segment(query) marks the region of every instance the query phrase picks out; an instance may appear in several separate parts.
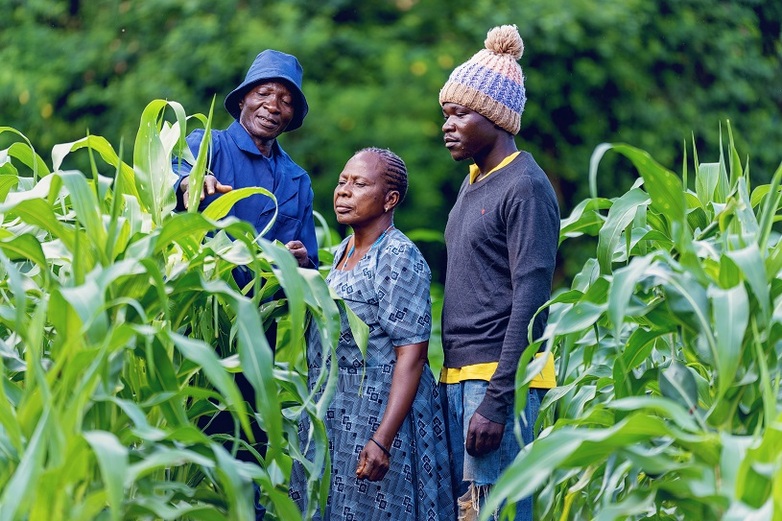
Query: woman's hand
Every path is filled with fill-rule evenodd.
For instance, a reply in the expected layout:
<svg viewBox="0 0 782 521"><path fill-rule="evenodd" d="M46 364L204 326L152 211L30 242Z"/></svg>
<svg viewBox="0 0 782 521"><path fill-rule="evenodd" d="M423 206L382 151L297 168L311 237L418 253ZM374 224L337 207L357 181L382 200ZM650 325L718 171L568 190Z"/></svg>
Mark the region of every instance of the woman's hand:
<svg viewBox="0 0 782 521"><path fill-rule="evenodd" d="M393 371L390 391L386 408L380 424L366 444L360 454L356 474L359 479L380 480L384 477L390 467L390 455L388 451L401 425L409 412L418 388L423 370L426 363L428 350L428 341L419 343L395 347L396 361Z"/></svg>
<svg viewBox="0 0 782 521"><path fill-rule="evenodd" d="M383 479L390 467L390 458L382 448L370 439L361 451L356 471L356 477L359 479L367 479L370 481L379 481Z"/></svg>

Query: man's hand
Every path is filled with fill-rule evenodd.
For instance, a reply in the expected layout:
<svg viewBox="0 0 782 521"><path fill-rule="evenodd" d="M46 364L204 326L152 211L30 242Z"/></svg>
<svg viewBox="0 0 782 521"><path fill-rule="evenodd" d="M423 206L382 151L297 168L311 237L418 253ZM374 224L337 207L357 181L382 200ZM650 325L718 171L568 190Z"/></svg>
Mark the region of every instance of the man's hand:
<svg viewBox="0 0 782 521"><path fill-rule="evenodd" d="M310 262L308 257L308 253L306 248L302 242L297 240L294 240L289 242L285 245L288 249L293 255L296 259L300 267L305 267L309 266Z"/></svg>
<svg viewBox="0 0 782 521"><path fill-rule="evenodd" d="M483 456L499 448L504 432L504 425L492 421L488 419L476 412L471 418L469 423L465 446L467 453L474 457Z"/></svg>
<svg viewBox="0 0 782 521"><path fill-rule="evenodd" d="M232 186L228 185L224 185L219 182L214 175L205 175L204 178L203 189L201 193L200 200L203 201L207 195L212 195L216 193L223 194L232 191ZM189 177L186 177L181 180L179 188L183 193L183 199L184 207L187 209L189 202Z"/></svg>

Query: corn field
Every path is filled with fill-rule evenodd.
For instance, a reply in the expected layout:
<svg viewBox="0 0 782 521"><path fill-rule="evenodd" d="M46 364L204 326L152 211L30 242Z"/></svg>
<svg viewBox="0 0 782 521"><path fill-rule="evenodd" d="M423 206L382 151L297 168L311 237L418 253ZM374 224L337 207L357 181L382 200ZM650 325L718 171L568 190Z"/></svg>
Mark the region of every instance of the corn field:
<svg viewBox="0 0 782 521"><path fill-rule="evenodd" d="M338 305L318 272L301 270L284 246L259 239L252 225L225 216L233 201L263 189L236 190L202 212L174 213L172 155L186 152L184 141L188 121L203 124L208 136L211 116L187 117L180 104L155 100L142 114L131 167L102 137L94 136L53 147L51 169L19 131L3 126L0 131L18 139L0 155L0 357L3 363L0 390L0 520L254 519L253 482L259 485L261 500L278 519L303 519L286 492L293 459L301 459L311 473L313 504L317 504L321 469L327 461L325 432L318 416L330 394L329 386L320 401L315 401L300 370L307 316L319 323L326 345L334 345L340 329ZM250 422L253 417L268 435L267 453L252 464L235 459L242 437L254 442ZM209 438L196 425L221 411L229 411L236 424L234 436ZM310 463L300 456L296 432L299 415L311 414L316 458ZM276 365L263 331L278 319L285 344ZM255 391L254 413L244 402L231 374L242 370ZM92 169L88 174L60 168L68 155L87 153ZM255 274L252 294L236 286L230 271L244 265ZM194 161L194 185L200 186L208 152L204 148Z"/></svg>
<svg viewBox="0 0 782 521"><path fill-rule="evenodd" d="M686 153L679 176L656 162L648 153L625 144L605 144L595 149L590 166L592 197L580 203L562 223L561 242L586 234L597 238L594 257L587 261L569 289L561 290L548 304L551 314L546 332L533 346L543 346L557 361L559 387L549 392L538 419L542 435L524 451L498 482L490 507L537 492L537 518L549 520L782 520L782 417L780 413L780 380L782 373L782 246L778 229L782 165L773 175L770 184L751 185L749 161L740 157L728 124L726 146L716 162L701 162L693 146L691 166ZM640 177L626 193L611 200L599 197L596 190L600 160L610 150L633 163ZM523 391L536 368L528 352L517 373L518 391ZM522 411L524 392L517 392L516 409Z"/></svg>
<svg viewBox="0 0 782 521"><path fill-rule="evenodd" d="M334 379L325 372L315 391L306 387L304 333L308 320L317 321L325 345L336 346L341 306L316 270L301 270L283 245L260 239L251 225L226 216L237 199L259 193L274 197L261 188L231 191L202 212L174 213L172 156L186 154L187 125L198 124L210 133L211 115L187 115L178 103L156 100L141 115L131 166L103 137L93 135L54 147L47 162L17 129L0 127L14 142L0 154L0 520L252 519L255 483L270 519L307 520L313 512L299 512L286 493L293 461L301 461L310 478L311 509L324 502L328 492L328 443L321 417L334 390ZM728 124L718 161L701 163L694 147L677 174L657 162L647 153L624 143L597 147L588 170L593 193L562 220L561 242L591 235L596 251L568 288L554 288L548 328L524 355L517 374L517 411L522 411L526 387L543 362L531 356L541 346L556 360L559 386L549 392L541 410L539 438L522 452L495 487L482 518L504 503L510 515L515 500L535 493L537 518L548 520L782 520L782 418L779 408L782 347L782 246L778 229L782 166L767 184L752 185L748 159L740 157ZM625 194L609 200L596 194L600 161L609 152L631 161L640 176ZM237 451L253 440L253 420L268 434L267 451L252 463L237 460ZM233 435L209 438L197 425L226 410L236 423ZM307 461L298 445L297 424L302 413L311 417L314 460ZM242 371L255 391L253 407L245 405L232 375ZM241 265L255 274L251 288L238 288L230 272ZM194 163L192 186L200 186L209 155L204 146ZM263 334L274 321L279 323L276 357ZM62 167L76 154L90 163L87 173ZM332 233L323 222L320 228L325 265ZM195 189L189 208L198 208Z"/></svg>

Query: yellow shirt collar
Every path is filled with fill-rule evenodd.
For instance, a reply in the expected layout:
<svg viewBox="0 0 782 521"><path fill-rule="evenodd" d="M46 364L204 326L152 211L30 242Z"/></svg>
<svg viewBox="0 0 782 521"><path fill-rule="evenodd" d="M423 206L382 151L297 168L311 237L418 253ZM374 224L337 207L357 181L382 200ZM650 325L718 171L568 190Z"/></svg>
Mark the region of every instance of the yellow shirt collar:
<svg viewBox="0 0 782 521"><path fill-rule="evenodd" d="M483 180L487 177L492 173L502 168L511 162L521 151L516 151L504 159L494 168L483 176ZM477 165L473 163L469 168L469 174L470 184L473 184L476 180L481 174L481 173Z"/></svg>

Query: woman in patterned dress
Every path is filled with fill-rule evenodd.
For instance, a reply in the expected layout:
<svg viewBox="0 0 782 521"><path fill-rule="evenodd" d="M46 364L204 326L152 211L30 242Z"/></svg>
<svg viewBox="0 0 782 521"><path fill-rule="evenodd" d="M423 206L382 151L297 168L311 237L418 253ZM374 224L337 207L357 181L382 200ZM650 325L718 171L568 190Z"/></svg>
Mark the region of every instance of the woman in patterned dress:
<svg viewBox="0 0 782 521"><path fill-rule="evenodd" d="M407 188L407 172L404 162L392 152L377 147L358 151L345 165L334 193L334 208L338 222L350 226L354 233L338 246L327 282L370 330L365 357L359 350L344 316L336 358L339 374L336 394L326 414L326 422L331 460L331 483L326 512L315 514L315 520L394 521L451 521L455 519L443 412L436 382L428 365L427 352L431 327L430 270L419 250L404 234L393 226L394 209L404 198ZM317 328L311 326L308 337L308 366L311 385L317 378L330 354L324 356ZM292 478L291 497L302 507L307 506L302 467L296 466ZM309 424L305 419L299 428L302 442L306 441Z"/></svg>

